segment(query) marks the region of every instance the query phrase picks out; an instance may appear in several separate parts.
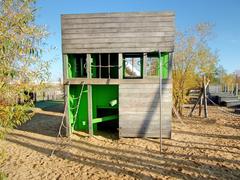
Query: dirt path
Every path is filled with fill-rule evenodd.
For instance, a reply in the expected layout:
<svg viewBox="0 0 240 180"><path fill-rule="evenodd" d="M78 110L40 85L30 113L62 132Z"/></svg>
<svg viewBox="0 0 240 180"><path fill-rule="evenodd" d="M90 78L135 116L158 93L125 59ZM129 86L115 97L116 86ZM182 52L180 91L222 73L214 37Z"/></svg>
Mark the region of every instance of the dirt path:
<svg viewBox="0 0 240 180"><path fill-rule="evenodd" d="M219 112L216 108L210 107L210 118L205 120L197 118L184 118L183 123L177 120L173 121L173 131L172 140L163 140L163 154L159 154L159 139L146 139L126 138L118 140L109 136L97 136L97 138L89 138L86 134L80 133L74 135L71 141L64 140L62 147L57 150L54 156L50 157L51 151L55 147L57 129L61 120L61 114L59 111L63 107L59 107L51 107L49 112L45 107L45 111L39 110L34 118L19 129L14 131L7 137L5 141L0 142L0 146L4 148L8 153L8 157L4 163L0 166L0 171L5 172L10 179L106 179L240 179L240 118L233 118ZM56 109L58 112L52 112Z"/></svg>

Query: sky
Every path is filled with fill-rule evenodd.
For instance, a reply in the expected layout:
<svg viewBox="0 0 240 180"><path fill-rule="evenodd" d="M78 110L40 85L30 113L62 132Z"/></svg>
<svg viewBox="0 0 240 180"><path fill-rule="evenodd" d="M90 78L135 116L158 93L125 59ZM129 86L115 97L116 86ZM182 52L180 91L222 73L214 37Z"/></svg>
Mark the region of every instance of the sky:
<svg viewBox="0 0 240 180"><path fill-rule="evenodd" d="M60 78L62 78L62 63L61 40L61 27L60 20L61 14L95 13L104 12L140 12L171 11L175 12L176 18L176 31L182 31L199 23L207 22L215 25L213 30L214 38L208 43L213 52L218 52L219 64L221 65L230 73L240 68L240 1L238 0L161 0L38 0L36 6L37 4L38 11L36 19L37 24L46 25L49 35L46 42L52 47L57 48L49 53L45 53L43 58L50 59L55 59L52 64L50 70L52 74L50 80L51 81L56 81Z"/></svg>

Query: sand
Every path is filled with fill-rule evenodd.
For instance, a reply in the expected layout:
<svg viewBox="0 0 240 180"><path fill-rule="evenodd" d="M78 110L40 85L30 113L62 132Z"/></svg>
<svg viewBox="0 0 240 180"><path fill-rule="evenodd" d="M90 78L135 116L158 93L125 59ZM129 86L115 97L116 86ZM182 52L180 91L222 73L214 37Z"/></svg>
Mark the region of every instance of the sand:
<svg viewBox="0 0 240 180"><path fill-rule="evenodd" d="M43 110L38 109L34 118L19 128L12 131L6 138L6 140L0 142L0 147L7 151L8 155L6 159L0 166L0 171L2 171L7 175L9 179L18 179L22 180L29 179L56 179L60 180L71 179L157 179L240 179L240 117L233 117L220 112L216 107L209 107L209 119L204 119L196 116L191 118L184 117L182 122L176 119L173 120L173 128L172 139L163 139L162 155L159 151L159 139L139 138L129 138L117 139L116 135L102 133L94 138L90 138L87 134L81 133L74 134L71 141L65 138L56 140L57 129L60 123L63 109L60 105ZM53 156L49 156L55 147L57 148ZM189 112L188 108L185 112Z"/></svg>

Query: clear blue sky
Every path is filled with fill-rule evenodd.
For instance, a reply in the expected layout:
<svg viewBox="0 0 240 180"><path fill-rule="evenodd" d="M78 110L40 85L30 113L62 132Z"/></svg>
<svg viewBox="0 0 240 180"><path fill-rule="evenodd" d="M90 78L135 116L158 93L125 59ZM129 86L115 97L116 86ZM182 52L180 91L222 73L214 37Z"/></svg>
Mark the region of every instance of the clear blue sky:
<svg viewBox="0 0 240 180"><path fill-rule="evenodd" d="M218 51L220 63L228 72L232 72L240 68L240 11L240 0L39 0L36 7L40 8L36 19L38 24L45 24L50 34L48 40L48 44L57 48L57 50L49 54L43 55L48 58L57 57L57 59L53 64L50 69L52 73L51 81L55 81L62 76L62 66L61 43L60 14L83 13L108 12L124 12L147 11L174 11L176 15L176 26L177 30L183 30L200 22L209 22L215 24L214 32L216 37L208 44L213 51Z"/></svg>

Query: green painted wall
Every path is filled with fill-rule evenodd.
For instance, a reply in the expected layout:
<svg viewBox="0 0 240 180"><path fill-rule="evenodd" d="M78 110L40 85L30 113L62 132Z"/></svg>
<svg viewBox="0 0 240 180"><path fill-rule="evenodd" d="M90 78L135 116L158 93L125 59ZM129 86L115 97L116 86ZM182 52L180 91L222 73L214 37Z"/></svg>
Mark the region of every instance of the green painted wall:
<svg viewBox="0 0 240 180"><path fill-rule="evenodd" d="M162 63L162 77L163 79L167 79L168 77L168 73L169 69L168 71L169 57L169 53L161 53L161 58L160 56ZM159 73L157 74L160 74L160 70ZM161 69L159 68L158 68L159 70Z"/></svg>
<svg viewBox="0 0 240 180"><path fill-rule="evenodd" d="M109 103L110 103L110 101L117 99L118 102L118 85L93 85L92 88L92 92L93 104L92 102L93 110L93 118L97 118L97 108L109 108L111 107ZM114 107L117 107L118 109L118 104Z"/></svg>
<svg viewBox="0 0 240 180"><path fill-rule="evenodd" d="M68 57L68 71L67 72L68 78L71 78L76 77L76 56L75 56L71 54L69 54Z"/></svg>
<svg viewBox="0 0 240 180"><path fill-rule="evenodd" d="M88 131L88 102L87 87L85 84L84 88L76 120L74 118L78 101L78 97L79 97L82 86L83 85L70 85L69 87L68 100L69 106L68 110L69 114L69 119L72 129L79 131ZM97 114L97 108L112 108L109 103L113 100L117 100L118 102L118 86L116 85L92 85L92 97L93 119L98 117ZM97 128L97 124L94 124L94 130L98 129ZM118 108L118 104L113 107L114 108Z"/></svg>
<svg viewBox="0 0 240 180"><path fill-rule="evenodd" d="M87 87L85 84L81 99L80 104L74 128L74 130L78 130L87 131L88 129L88 102ZM82 86L83 85L70 85L69 88L68 100L69 106L68 110L69 114L69 120L72 128L73 128L74 122L74 116L76 112L77 102L78 104L78 100L77 98L79 97Z"/></svg>

